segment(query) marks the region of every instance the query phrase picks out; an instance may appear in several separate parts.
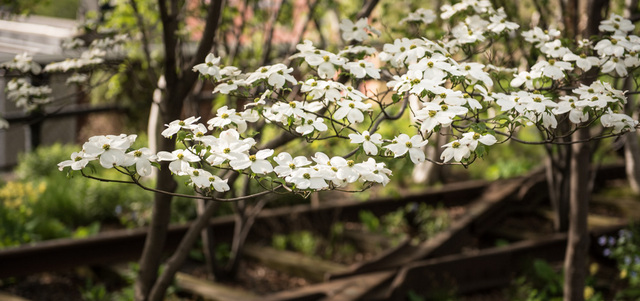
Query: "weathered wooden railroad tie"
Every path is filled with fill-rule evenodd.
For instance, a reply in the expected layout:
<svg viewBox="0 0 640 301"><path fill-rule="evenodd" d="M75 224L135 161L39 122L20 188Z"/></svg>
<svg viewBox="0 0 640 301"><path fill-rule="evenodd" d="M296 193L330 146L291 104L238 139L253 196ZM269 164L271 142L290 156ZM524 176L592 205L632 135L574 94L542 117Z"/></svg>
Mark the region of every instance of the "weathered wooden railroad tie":
<svg viewBox="0 0 640 301"><path fill-rule="evenodd" d="M547 191L543 173L537 172L524 177L493 182L475 181L451 184L432 191L399 199L380 199L365 202L338 200L324 202L315 207L307 205L265 210L258 217L250 235L255 238L264 238L273 233L278 233L294 224L301 228L313 228L325 233L333 221L358 221L360 210L367 210L379 216L411 203L442 204L446 206L466 206L466 214L452 222L449 229L428 240L415 245L406 241L372 259L348 267L296 257L288 253L287 258L299 258L288 262L272 263L264 262L316 281L327 280L320 283L259 297L237 291L183 274L177 275L177 283L183 289L213 300L337 300L403 300L409 290L427 296L444 288L452 289L460 294L508 285L512 277L511 272L523 266L534 257L556 262L563 259L566 242L566 234L553 234L543 238L520 241L507 246L462 252L463 249L474 244L478 236L486 233L511 213L521 211L523 207L534 208L531 203L540 201ZM0 278L65 269L81 265L101 265L136 260L140 255L146 234L146 229L115 231L80 240L63 239L15 248L0 250ZM211 226L218 240L229 240L234 226L233 217L212 218ZM596 183L624 177L624 166L611 166L598 169ZM175 248L190 224L172 226L167 239L167 252ZM244 255L261 261L268 252L284 252L250 245ZM624 226L625 222L621 220L620 224L591 234L599 235L604 231L612 231ZM629 204L620 203L621 209Z"/></svg>

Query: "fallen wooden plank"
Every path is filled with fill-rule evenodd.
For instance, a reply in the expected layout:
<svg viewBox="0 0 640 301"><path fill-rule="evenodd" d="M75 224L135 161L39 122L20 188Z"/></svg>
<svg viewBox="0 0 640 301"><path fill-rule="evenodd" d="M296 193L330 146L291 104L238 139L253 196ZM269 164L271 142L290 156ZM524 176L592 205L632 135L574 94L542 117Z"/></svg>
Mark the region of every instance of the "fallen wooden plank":
<svg viewBox="0 0 640 301"><path fill-rule="evenodd" d="M389 269L398 268L407 263L426 258L456 253L471 242L476 233L472 232L480 228L486 229L499 220L496 215L502 210L508 200L519 192L521 186L527 178L519 178L514 180L502 181L492 184L479 199L470 204L466 214L452 223L449 229L437 234L432 238L415 246L407 241L372 260L351 266L348 271L330 275L330 279L334 279L352 276L358 274Z"/></svg>
<svg viewBox="0 0 640 301"><path fill-rule="evenodd" d="M269 247L265 247L253 245L245 245L243 252L245 256L255 260L268 267L290 275L302 277L313 282L323 282L328 273L338 273L346 270L347 266L331 262L310 257L299 253L283 250L279 250Z"/></svg>
<svg viewBox="0 0 640 301"><path fill-rule="evenodd" d="M5 292L1 292L0 290L0 301L28 301L30 300L17 296Z"/></svg>
<svg viewBox="0 0 640 301"><path fill-rule="evenodd" d="M337 301L358 300L362 298L366 293L374 288L392 280L396 272L390 271L384 271L365 274L308 286L296 289L272 294L261 297L255 300L274 301L307 301L330 300Z"/></svg>
<svg viewBox="0 0 640 301"><path fill-rule="evenodd" d="M615 226L627 222L627 220L623 218L618 217L601 215L590 213L587 220L589 229L604 228L604 227ZM552 219L554 214L551 210L538 210L539 213L548 218Z"/></svg>
<svg viewBox="0 0 640 301"><path fill-rule="evenodd" d="M552 262L558 262L564 259L566 244L566 233L550 234L547 238L519 242L506 246L472 251L407 263L398 269L393 269L356 275L266 296L257 300L281 301L302 300L308 301L329 300L406 300L407 294L410 290L422 296L429 297L444 291L461 294L508 285L515 273L522 270L534 259L542 259ZM625 225L619 225L591 231L591 246L597 245L597 236L618 232Z"/></svg>
<svg viewBox="0 0 640 301"><path fill-rule="evenodd" d="M539 239L547 235L546 234L533 231L530 231L519 229L516 230L505 227L501 227L499 228L495 228L487 232L485 235L496 239L505 239L511 241L515 241L532 240Z"/></svg>
<svg viewBox="0 0 640 301"><path fill-rule="evenodd" d="M636 220L640 219L640 202L636 199L631 198L609 197L593 195L591 202L602 205L611 206L617 209L618 212L628 219Z"/></svg>
<svg viewBox="0 0 640 301"><path fill-rule="evenodd" d="M549 261L563 261L566 244L566 234L555 234L546 239L520 242L504 247L499 247L476 251L464 254L451 255L407 264L399 271L390 288L388 296L377 296L379 300L405 300L407 292L411 290L421 296L427 297L433 296L436 291L450 290L458 294L463 294L474 291L508 285L515 273L535 258L543 259ZM372 295L369 300L374 300Z"/></svg>
<svg viewBox="0 0 640 301"><path fill-rule="evenodd" d="M357 249L366 252L373 253L377 253L384 249L389 249L393 245L391 238L387 235L377 233L365 232L361 230L345 230L342 234L345 239L355 244Z"/></svg>
<svg viewBox="0 0 640 301"><path fill-rule="evenodd" d="M178 272L175 277L175 284L178 288L178 289L201 297L205 300L216 301L231 301L255 299L259 297L258 296L246 290L233 288L231 287L195 277L188 274Z"/></svg>

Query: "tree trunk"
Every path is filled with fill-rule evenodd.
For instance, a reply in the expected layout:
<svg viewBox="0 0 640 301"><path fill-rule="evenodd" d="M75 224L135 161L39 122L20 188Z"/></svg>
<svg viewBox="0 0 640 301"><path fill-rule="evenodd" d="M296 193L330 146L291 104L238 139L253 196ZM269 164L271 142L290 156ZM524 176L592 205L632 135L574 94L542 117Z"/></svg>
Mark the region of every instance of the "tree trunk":
<svg viewBox="0 0 640 301"><path fill-rule="evenodd" d="M160 124L164 124L180 118L184 101L192 89L198 75L191 71L192 66L202 61L212 48L222 9L222 0L211 1L208 8L206 23L201 40L191 61L185 65L181 65L179 60L184 57L178 45L178 39L175 32L179 29L180 13L179 1L158 0L158 6L163 33L163 42L165 58L165 65L164 76L166 84L166 91L158 108L160 113ZM156 281L164 247L167 229L170 221L172 197L166 194L156 193L154 197L154 205L151 223L140 262L140 270L136 279L134 295L136 300L148 300L149 296L153 291L154 298L162 299L167 288L157 289ZM168 168L168 162L163 162L157 176L157 188L166 191L175 191L176 184ZM160 133L156 133L158 147L157 151L166 151L170 152L175 149L175 140L162 137ZM177 267L169 265L172 269Z"/></svg>
<svg viewBox="0 0 640 301"><path fill-rule="evenodd" d="M585 142L583 143L577 143L572 145L573 153L571 157L570 204L570 213L568 239L564 267L565 271L564 284L564 301L580 301L584 300L584 288L587 266L587 252L589 245L589 239L587 225L588 205L591 189L589 189L590 171L590 144ZM573 136L573 141L583 140L589 138L589 130L587 128L578 130Z"/></svg>
<svg viewBox="0 0 640 301"><path fill-rule="evenodd" d="M640 193L640 148L638 136L637 132L630 132L624 135L623 139L625 139L625 145L624 149L626 174L631 188L635 194ZM633 118L637 120L638 116L636 113Z"/></svg>
<svg viewBox="0 0 640 301"><path fill-rule="evenodd" d="M201 233L202 249L203 255L204 253L205 262L208 274L212 277L216 276L215 275L216 264L215 262L216 258L215 257L214 238L213 231L212 227L207 226L203 229ZM203 215L206 210L207 201L203 199L197 199L197 212L198 216Z"/></svg>
<svg viewBox="0 0 640 301"><path fill-rule="evenodd" d="M553 147L547 146L548 157L546 163L546 175L548 186L550 202L554 213L554 229L559 232L564 232L568 230L569 224L569 216L570 176L571 172L570 165L570 159L572 155L572 145L556 145L556 153L553 152ZM567 133L571 130L571 126L567 120L558 125L561 134ZM570 138L563 138L561 142L571 142Z"/></svg>
<svg viewBox="0 0 640 301"><path fill-rule="evenodd" d="M591 161L590 146L589 142L573 143L570 167L571 171L570 190L570 209L568 239L564 265L565 272L564 283L564 301L584 301L584 291L587 267L589 240L587 224L589 199L591 194L590 179ZM577 14L587 16L582 32L582 37L590 37L598 34L598 26L602 19L602 10L608 6L608 0L592 0L583 2L580 8L583 13ZM572 136L572 142L585 141L590 135L588 127L577 130ZM598 70L592 70L584 76L582 83L589 86L597 77ZM566 24L578 24L577 15L575 20ZM578 38L569 34L569 38Z"/></svg>
<svg viewBox="0 0 640 301"><path fill-rule="evenodd" d="M171 284L176 273L182 265L188 256L191 249L201 233L203 228L208 225L210 219L218 207L212 200L206 206L205 210L193 223L190 227L180 243L177 249L167 262L166 267L153 287L149 294L148 301L163 301L167 289Z"/></svg>
<svg viewBox="0 0 640 301"><path fill-rule="evenodd" d="M624 150L626 171L627 177L631 188L636 194L640 193L640 148L638 136L637 132L631 132L624 135L625 142L625 146ZM625 7L623 15L625 18L629 18L638 11L638 0L625 0ZM630 116L637 121L640 116L636 110L637 106L635 95L629 95L627 104L625 108L627 112L635 112ZM629 91L633 90L633 78L630 76L625 79L623 90Z"/></svg>
<svg viewBox="0 0 640 301"><path fill-rule="evenodd" d="M155 193L153 211L149 228L142 255L139 264L140 268L135 285L135 300L145 300L157 278L158 269L160 265L168 226L170 222L172 197L168 195L160 193ZM161 190L168 191L174 191L177 185L168 167L168 162L162 162L161 167L157 175L157 182L156 187ZM167 139L163 137L157 131L157 143L158 151L167 151L171 152L175 147L175 141L172 139ZM162 116L162 121L167 123L178 118L180 113L170 110L164 110Z"/></svg>
<svg viewBox="0 0 640 301"><path fill-rule="evenodd" d="M631 188L635 193L640 193L640 147L638 139L638 134L635 132L630 132L624 135L625 143L624 150L626 174ZM625 110L628 112L634 112L631 116L634 120L638 120L639 114L635 111L636 105L634 95L629 95ZM633 80L631 76L625 79L623 90L630 91L633 89Z"/></svg>

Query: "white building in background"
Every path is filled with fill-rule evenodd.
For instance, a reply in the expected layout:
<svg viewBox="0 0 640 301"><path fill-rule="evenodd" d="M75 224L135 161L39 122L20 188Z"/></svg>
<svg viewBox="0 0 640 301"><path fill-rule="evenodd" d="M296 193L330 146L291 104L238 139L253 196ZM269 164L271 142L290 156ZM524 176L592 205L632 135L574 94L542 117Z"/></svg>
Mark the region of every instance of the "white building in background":
<svg viewBox="0 0 640 301"><path fill-rule="evenodd" d="M43 65L49 62L63 60L65 57L61 45L63 41L74 36L79 22L74 20L35 16L17 17L8 20L0 20L0 62L5 62L13 59L15 55L26 52L32 55L35 61ZM7 101L5 93L6 83L11 80L10 75L0 70L0 116L10 120L19 120L16 122L12 122L9 129L0 130L0 170L7 169L17 163L18 154L31 149L31 133L29 123L22 121L26 114L23 110L16 108L13 103ZM57 142L70 143L75 142L77 123L75 117L44 119L40 132L41 144L45 145ZM47 75L48 84L53 90L53 99L65 98L63 102L55 103L47 107L48 111L59 109L61 105L75 104L77 99L65 96L73 94L73 88L65 85L65 75Z"/></svg>

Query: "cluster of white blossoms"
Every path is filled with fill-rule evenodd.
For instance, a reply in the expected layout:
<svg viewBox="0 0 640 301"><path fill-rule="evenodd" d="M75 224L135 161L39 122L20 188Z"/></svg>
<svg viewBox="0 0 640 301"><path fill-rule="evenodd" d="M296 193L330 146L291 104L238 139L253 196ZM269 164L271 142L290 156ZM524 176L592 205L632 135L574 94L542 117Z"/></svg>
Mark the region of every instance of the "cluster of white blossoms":
<svg viewBox="0 0 640 301"><path fill-rule="evenodd" d="M131 136L93 138L67 161L61 163L60 168L83 169L90 161L98 160L103 167L122 167L133 176L147 176L153 162L169 162L168 167L173 174L188 177L191 184L201 191L228 191L228 182L213 174L218 171L233 170L256 179L268 190L265 180L279 183L289 190L320 190L341 188L353 183L388 183L392 171L373 157L396 158L405 157L415 164L425 161L425 146L433 135L447 135L452 139L442 146L441 162L468 164L492 145L507 141L518 127L533 124L551 133L565 117L572 123L572 130L597 120L614 135L637 129L639 123L621 112L627 99L623 93L600 79L588 85L570 86L571 80L594 68L613 75L626 76L629 69L639 67L640 38L630 34L634 28L629 21L614 14L599 27L607 35L593 46L590 41L580 41L578 48L560 39L560 32L553 29L544 30L537 27L522 33L522 37L540 51L540 59L528 69L520 71L471 60L459 61L460 57L472 57L465 52L477 46L489 47L492 41L506 35L514 35L520 26L508 20L504 9L494 9L488 0L464 0L456 4L442 6L440 18L450 24L451 31L439 42L424 38L399 38L383 45L381 51L367 45L351 45L336 53L316 48L310 40L297 45L298 52L289 59L298 59L312 71L306 78L298 79L294 69L283 64L264 66L249 72L221 64L222 59L211 54L193 68L202 78L213 81L215 93L235 95L255 101L236 108L223 106L216 109L215 116L203 124L198 116L171 122L161 134L168 138L174 137L185 146L172 152L149 153L146 149L131 150ZM320 152L298 156L275 149L260 149L249 127L261 120L310 142L330 139L348 141L357 148L345 156L333 156ZM364 19L354 22L344 19L340 25L344 40L361 42L379 32ZM384 120L403 118L409 99L413 99L407 114L412 118L411 134L398 129L388 138L376 132ZM420 9L401 21L419 24L432 24L438 16L431 10ZM383 81L389 91L366 91L360 88L365 81ZM499 73L510 82L510 87L494 87L494 73ZM397 105L405 106L397 117L390 117L399 110L387 110ZM498 142L497 134L505 135L505 140ZM392 95L390 99L378 95Z"/></svg>
<svg viewBox="0 0 640 301"><path fill-rule="evenodd" d="M27 73L38 74L42 71L42 67L37 63L33 61L33 57L29 54L25 52L26 53L17 54L12 61L5 62L0 64L0 68L11 70L16 70L22 73Z"/></svg>
<svg viewBox="0 0 640 301"><path fill-rule="evenodd" d="M107 54L115 52L120 50L122 45L128 41L128 36L124 34L111 37L107 37L95 40L85 49L81 52L79 57L69 58L62 61L49 63L44 69L45 72L72 72L71 76L67 79L66 84L79 84L86 83L89 79L89 71L99 66L105 62ZM83 40L73 39L64 45L70 49L76 49L85 45Z"/></svg>
<svg viewBox="0 0 640 301"><path fill-rule="evenodd" d="M33 57L27 53L17 54L13 60L0 64L0 68L8 70L14 70L19 72L24 75L29 73L35 75L42 73L73 72L66 80L66 84L70 84L74 83L79 84L86 83L90 77L87 73L94 68L104 63L108 51L115 51L122 45L128 41L127 35L117 35L115 36L94 40L89 47L81 52L80 57L76 58L68 58L62 61L49 63L43 69L39 63L33 61ZM46 85L40 85L34 86L29 79L23 77L15 78L8 82L6 89L8 99L16 104L17 107L29 111L33 110L52 101L50 96L52 89ZM63 47L66 49L75 49L84 45L84 41L79 39L73 39L64 43ZM8 127L5 120L0 128Z"/></svg>
<svg viewBox="0 0 640 301"><path fill-rule="evenodd" d="M69 58L59 62L53 62L44 67L44 72L63 72L81 70L79 69L94 67L104 63L104 58L106 55L106 51L99 49L93 49L82 52L79 58Z"/></svg>
<svg viewBox="0 0 640 301"><path fill-rule="evenodd" d="M92 161L98 161L102 167L108 169L119 166L124 167L135 166L136 173L142 176L147 176L151 174L152 170L152 162L156 161L156 156L147 148L131 149L132 144L134 143L137 137L136 135L128 135L122 134L117 136L113 135L108 135L94 136L84 143L81 151L72 153L70 159L62 162L58 164L59 170L63 170L65 167L69 167L73 170L82 170Z"/></svg>
<svg viewBox="0 0 640 301"><path fill-rule="evenodd" d="M437 16L433 10L429 9L420 8L413 12L409 13L408 16L400 20L399 24L403 24L407 22L413 22L417 23L428 24L426 25L433 23L437 18Z"/></svg>
<svg viewBox="0 0 640 301"><path fill-rule="evenodd" d="M158 152L158 161L171 161L169 168L174 174L190 176L193 183L197 183L193 176L207 174L207 170L195 169L198 175L193 174L192 163L205 163L210 166L225 169L232 169L240 172L245 171L258 176L262 176L274 173L298 189L313 189L317 190L340 187L359 180L363 182L387 183L390 171L386 169L384 163L378 163L370 157L366 162L359 163L339 157L330 158L322 153L316 153L312 160L317 164L310 167L311 161L304 157L291 158L290 154L284 152L274 155L274 149L264 149L255 151L256 141L252 138L241 138L238 125L249 120L224 107L218 110L218 115L207 122L208 126L198 122L199 118L192 117L185 120L177 120L167 125L167 129L162 133L166 138L183 131L185 144L190 145L185 149L179 149L171 153L165 152ZM209 130L213 132L221 131L218 137L208 134ZM271 160L275 161L279 165L274 168Z"/></svg>
<svg viewBox="0 0 640 301"><path fill-rule="evenodd" d="M489 134L481 135L477 133L473 132L468 132L463 134L461 139L454 140L444 145L445 149L441 154L441 158L445 163L451 161L451 159L455 159L456 161L460 161L470 156L471 152L475 151L479 143L489 147L497 142L497 140L494 136Z"/></svg>
<svg viewBox="0 0 640 301"><path fill-rule="evenodd" d="M16 107L29 111L33 110L40 105L50 103L51 99L50 95L52 91L48 86L33 86L30 81L25 78L19 77L10 80L6 86L6 95L7 99L15 103ZM27 53L24 53L16 55L12 61L1 63L0 68L11 70L15 70L24 74L32 74L37 75L42 72L42 67L38 63L33 61L33 57ZM0 128L8 128L8 122L1 118Z"/></svg>
<svg viewBox="0 0 640 301"><path fill-rule="evenodd" d="M339 27L342 32L342 37L344 41L350 41L354 40L362 43L365 39L369 38L371 34L380 35L380 32L376 29L368 24L368 18L361 18L354 23L348 19L343 19L340 24Z"/></svg>
<svg viewBox="0 0 640 301"><path fill-rule="evenodd" d="M527 89L535 89L534 81L547 77L556 80L564 79L568 72L576 69L586 72L595 67L599 67L603 73L608 73L622 77L627 76L629 69L640 66L640 37L630 34L634 28L630 21L612 13L609 19L603 20L599 28L606 36L594 46L587 40L581 42L580 53L575 53L561 41L559 31L551 29L546 31L537 27L522 34L525 39L539 49L548 59L541 60L533 66L529 72L523 71L511 85L515 87L526 84ZM596 55L591 55L594 50Z"/></svg>
<svg viewBox="0 0 640 301"><path fill-rule="evenodd" d="M108 53L113 53L121 50L122 46L130 40L127 34L119 34L112 37L108 36L100 39L93 40L87 48L81 51L80 56L76 58L69 58L59 62L53 62L44 67L44 72L62 72L75 71L74 76L85 69L89 69L97 66L105 62L106 57ZM67 41L64 46L68 49L76 49L84 46L84 40L74 39L73 40ZM81 77L76 76L76 78L68 83L72 82L77 83Z"/></svg>
<svg viewBox="0 0 640 301"><path fill-rule="evenodd" d="M52 91L49 86L34 86L24 78L15 78L7 83L6 90L7 91L6 98L15 103L18 108L22 108L28 111L34 110L36 108L41 105L49 103L52 101L51 95Z"/></svg>
<svg viewBox="0 0 640 301"><path fill-rule="evenodd" d="M274 149L265 149L253 152L256 141L252 138L242 138L236 128L235 121L223 122L217 117L208 121L209 129L218 130L223 129L218 136L210 135L207 126L198 122L199 118L192 117L184 120L177 120L170 123L162 133L167 139L177 134L187 147L170 152L162 151L155 155L147 148L131 149L136 135L104 136L93 136L83 145L82 151L73 153L71 159L58 164L60 171L69 166L72 170L83 170L91 161L98 161L103 168L123 167L130 175L147 176L151 174L152 162L170 161L168 168L177 176L188 176L191 184L200 189L210 189L221 192L229 190L228 182L211 173L214 168L231 169L260 176L275 174L296 189L307 189L318 190L342 187L355 181L387 184L392 171L386 168L384 163L378 163L372 157L362 162L356 162L339 157L330 158L321 152L317 153L310 159L300 156L293 159L289 153L283 152L274 157ZM272 161L278 163L274 169Z"/></svg>
<svg viewBox="0 0 640 301"><path fill-rule="evenodd" d="M458 15L464 15L465 17L463 21L457 23L452 29L447 41L444 44L448 50L454 52L455 49L466 45L484 41L488 38L496 35L507 34L511 33L520 27L518 24L507 20L507 16L503 8L496 10L488 0L466 0L452 5L443 5L441 9L441 18L445 20L453 18ZM466 14L471 8L475 13L471 15Z"/></svg>

